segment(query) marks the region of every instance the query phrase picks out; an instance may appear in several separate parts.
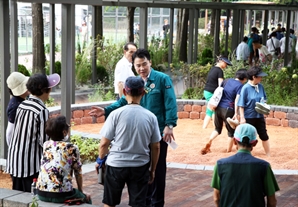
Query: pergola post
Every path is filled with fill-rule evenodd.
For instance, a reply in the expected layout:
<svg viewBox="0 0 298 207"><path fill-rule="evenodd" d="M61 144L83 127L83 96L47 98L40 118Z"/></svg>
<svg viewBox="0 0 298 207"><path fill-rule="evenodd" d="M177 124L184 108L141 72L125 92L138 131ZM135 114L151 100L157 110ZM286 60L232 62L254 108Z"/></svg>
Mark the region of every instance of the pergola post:
<svg viewBox="0 0 298 207"><path fill-rule="evenodd" d="M264 17L264 24L263 33L262 38L263 36L262 40L262 44L266 46L266 42L267 38L265 37L268 37L268 19L269 11L267 10L265 10Z"/></svg>
<svg viewBox="0 0 298 207"><path fill-rule="evenodd" d="M194 9L194 46L193 59L193 63L196 63L197 62L198 52L198 26L199 12L200 10L198 9Z"/></svg>
<svg viewBox="0 0 298 207"><path fill-rule="evenodd" d="M231 50L234 51L236 49L239 42L238 43L239 39L238 41L239 33L239 11L238 9L234 9L233 12L233 23L232 36L233 34L232 41Z"/></svg>
<svg viewBox="0 0 298 207"><path fill-rule="evenodd" d="M62 53L61 62L63 70L61 70L61 79L62 77L61 84L61 114L65 115L67 120L70 121L71 115L71 109L70 107L72 103L75 103L75 64L74 66L75 60L75 4L62 4Z"/></svg>
<svg viewBox="0 0 298 207"><path fill-rule="evenodd" d="M240 10L240 17L239 28L240 30L238 39L238 43L243 39L244 35L244 26L245 14L245 10Z"/></svg>
<svg viewBox="0 0 298 207"><path fill-rule="evenodd" d="M141 7L140 10L140 35L139 44L139 48L142 48L147 49L147 26L148 12L148 8L146 7Z"/></svg>
<svg viewBox="0 0 298 207"><path fill-rule="evenodd" d="M228 56L228 51L229 35L229 28L230 14L230 10L228 9L226 10L227 14L226 24L225 39L225 55Z"/></svg>
<svg viewBox="0 0 298 207"><path fill-rule="evenodd" d="M287 66L289 61L289 56L287 55L288 53L289 48L289 44L290 26L291 12L289 9L287 12L287 16L286 31L286 40L285 45L284 66Z"/></svg>
<svg viewBox="0 0 298 207"><path fill-rule="evenodd" d="M9 12L9 0L4 0L0 1L0 46L1 44L0 50L1 84L1 104L2 108L1 119L1 125L0 154L0 158L7 158L8 146L7 148L6 137L6 129L8 120L7 116L5 112L6 106L8 105L10 97L6 83L6 80L10 73L10 52L9 54L10 48L10 36L9 19L10 21Z"/></svg>
<svg viewBox="0 0 298 207"><path fill-rule="evenodd" d="M215 60L217 59L216 56L220 55L219 45L219 41L220 27L220 11L221 11L220 9L216 9L215 12L216 12L215 15L215 20L214 37L214 56Z"/></svg>
<svg viewBox="0 0 298 207"><path fill-rule="evenodd" d="M168 64L169 66L167 67L170 67L171 62L172 63L173 47L173 40L174 24L174 8L171 8L170 11L170 20L169 18L170 26L169 38L168 59Z"/></svg>
<svg viewBox="0 0 298 207"><path fill-rule="evenodd" d="M10 49L11 57L11 68L12 72L14 71L18 71L18 15L18 9L16 0L11 0L10 3L10 16L11 20L10 25L11 23L10 31L11 31L10 35L11 41L11 51Z"/></svg>
<svg viewBox="0 0 298 207"><path fill-rule="evenodd" d="M188 30L189 28L188 41L188 45L187 62L188 64L192 64L193 62L193 40L194 34L193 36L194 32L194 9L189 9L189 26Z"/></svg>
<svg viewBox="0 0 298 207"><path fill-rule="evenodd" d="M49 35L50 41L50 61L49 59L50 65L50 74L56 73L55 72L55 30L56 32L55 25L55 4L50 4L50 10L49 14L50 20L50 31ZM53 89L52 87L52 92L56 91L55 90L55 86Z"/></svg>

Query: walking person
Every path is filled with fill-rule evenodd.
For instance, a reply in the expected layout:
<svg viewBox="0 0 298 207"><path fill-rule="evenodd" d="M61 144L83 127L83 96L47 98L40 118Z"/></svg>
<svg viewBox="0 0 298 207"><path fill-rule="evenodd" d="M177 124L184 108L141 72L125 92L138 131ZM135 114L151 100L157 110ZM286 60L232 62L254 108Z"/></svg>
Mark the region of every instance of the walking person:
<svg viewBox="0 0 298 207"><path fill-rule="evenodd" d="M256 129L259 136L262 141L262 144L266 155L270 157L270 152L269 137L267 133L266 124L264 116L265 113L269 114L270 108L267 104L262 103L267 101L267 97L263 86L261 83L263 77L268 75L263 72L261 68L256 66L254 66L247 70L248 82L243 86L241 91L239 100L238 105L240 112L240 124L247 123L253 125ZM260 102L262 107L259 111L259 106Z"/></svg>
<svg viewBox="0 0 298 207"><path fill-rule="evenodd" d="M31 94L29 98L20 104L17 110L13 132L10 144L8 150L8 154L6 167L7 167L6 171L12 176L13 190L25 191L26 192L31 192L31 186L33 179L38 177L40 166L41 156L42 158L43 143L49 139L45 132L45 124L49 116L49 112L44 103L49 97L52 87L56 86L60 81L60 77L58 74L54 74L47 76L43 74L34 74L29 79L26 85L28 90Z"/></svg>
<svg viewBox="0 0 298 207"><path fill-rule="evenodd" d="M209 101L213 94L216 88L220 86L223 81L224 77L224 75L223 71L228 65L232 65L232 64L228 59L227 57L223 56L219 56L216 65L212 67L208 73L205 87L204 88L204 96L207 102ZM208 125L213 115L213 111L207 107L206 110L206 115L204 119L203 125L203 129L207 128Z"/></svg>
<svg viewBox="0 0 298 207"><path fill-rule="evenodd" d="M224 80L223 88L224 88L222 97L215 111L214 122L215 126L215 130L211 134L208 142L205 147L201 150L201 154L205 154L209 152L213 141L217 136L221 134L223 126L224 122L228 133L228 139L227 152L231 152L233 144L233 137L235 129L234 125L230 126L229 121L230 118L235 121L239 123L238 118L239 113L238 112L238 108L237 104L243 84L247 81L247 69L239 69L235 75L235 79L230 79Z"/></svg>
<svg viewBox="0 0 298 207"><path fill-rule="evenodd" d="M166 162L168 143L175 139L174 136L173 129L176 125L177 121L177 107L176 98L172 82L169 76L161 72L154 70L151 66L151 60L149 52L145 49L138 49L133 55L132 59L136 71L145 82L145 93L140 102L140 105L152 112L157 117L161 139L160 144L160 154L155 173L155 178L153 182L149 187L147 198L147 205L151 205L157 207L164 206L165 200L165 191L167 162ZM88 113L92 116L97 116L97 117L105 115L106 119L113 109L114 110L120 107L128 104L127 100L123 96L120 100L111 105L104 108L98 107L92 107L92 110Z"/></svg>
<svg viewBox="0 0 298 207"><path fill-rule="evenodd" d="M211 185L214 189L214 196L215 206L228 206L232 207L253 206L265 206L276 207L277 201L276 202L275 192L279 190L279 187L276 180L269 163L264 160L258 159L251 155L251 152L258 142L256 135L256 128L249 124L242 124L236 127L234 135L234 143L237 147L238 151L235 155L218 160L214 168Z"/></svg>
<svg viewBox="0 0 298 207"><path fill-rule="evenodd" d="M104 189L103 202L105 207L120 205L121 196L123 189L126 183L129 194L129 206L146 207L146 198L148 187L148 182L152 183L154 179L156 167L159 155L161 137L156 116L151 112L140 105L142 97L145 93L144 86L144 81L139 77L130 77L126 79L124 91L123 92L127 100L128 104L110 113L100 133L101 140L99 148L99 159L103 160L108 153L105 165L106 174L104 180ZM113 143L110 148L111 140Z"/></svg>
<svg viewBox="0 0 298 207"><path fill-rule="evenodd" d="M241 61L245 63L248 59L250 55L250 49L247 43L248 41L248 37L245 36L243 39L243 41L237 46L236 53L237 61Z"/></svg>

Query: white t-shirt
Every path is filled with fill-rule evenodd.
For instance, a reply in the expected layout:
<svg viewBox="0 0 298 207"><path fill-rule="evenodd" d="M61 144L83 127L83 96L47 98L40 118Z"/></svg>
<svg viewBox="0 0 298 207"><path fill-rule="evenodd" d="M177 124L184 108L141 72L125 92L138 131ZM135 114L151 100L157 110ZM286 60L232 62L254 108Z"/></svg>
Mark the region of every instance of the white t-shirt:
<svg viewBox="0 0 298 207"><path fill-rule="evenodd" d="M270 54L271 54L268 50L266 46L262 45L262 46L259 50L259 57L261 62L265 63L267 61L266 56Z"/></svg>
<svg viewBox="0 0 298 207"><path fill-rule="evenodd" d="M113 144L109 151L109 154L106 161L107 165L115 167L137 167L142 166L146 164L150 161L149 152L150 152L149 145L153 143L159 142L161 139L161 135L159 129L158 122L156 117L153 113L139 105L134 104L130 104L119 108L110 113L102 128L100 132L100 137L104 137L110 140L114 140Z"/></svg>
<svg viewBox="0 0 298 207"><path fill-rule="evenodd" d="M280 44L279 40L274 37L271 37L271 38L267 40L266 44L267 48L270 53L274 53L275 52L275 48L280 48ZM273 45L274 43L274 47Z"/></svg>
<svg viewBox="0 0 298 207"><path fill-rule="evenodd" d="M281 53L284 53L285 51L286 41L286 37L283 37L280 41ZM289 38L289 42L288 53L291 53L292 52L293 42L292 38Z"/></svg>
<svg viewBox="0 0 298 207"><path fill-rule="evenodd" d="M131 76L135 76L132 70L132 63L131 63L123 56L124 57L120 59L116 65L115 71L114 74L114 90L115 94L119 94L118 87L118 83L121 82L125 83L126 79Z"/></svg>

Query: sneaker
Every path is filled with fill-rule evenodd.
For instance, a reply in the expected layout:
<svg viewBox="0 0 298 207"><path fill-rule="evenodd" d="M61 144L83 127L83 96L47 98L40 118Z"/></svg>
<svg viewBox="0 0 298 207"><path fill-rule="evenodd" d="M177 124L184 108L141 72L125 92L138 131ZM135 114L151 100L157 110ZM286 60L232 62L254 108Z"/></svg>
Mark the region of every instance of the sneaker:
<svg viewBox="0 0 298 207"><path fill-rule="evenodd" d="M255 109L258 113L266 115L269 115L270 111L271 110L263 110L263 109L256 106Z"/></svg>
<svg viewBox="0 0 298 207"><path fill-rule="evenodd" d="M234 120L229 117L226 119L231 128L235 129L240 123L239 122L236 118L236 120Z"/></svg>
<svg viewBox="0 0 298 207"><path fill-rule="evenodd" d="M270 106L268 104L264 103L262 103L256 102L256 107L257 107L262 110L265 111L271 112L270 111Z"/></svg>

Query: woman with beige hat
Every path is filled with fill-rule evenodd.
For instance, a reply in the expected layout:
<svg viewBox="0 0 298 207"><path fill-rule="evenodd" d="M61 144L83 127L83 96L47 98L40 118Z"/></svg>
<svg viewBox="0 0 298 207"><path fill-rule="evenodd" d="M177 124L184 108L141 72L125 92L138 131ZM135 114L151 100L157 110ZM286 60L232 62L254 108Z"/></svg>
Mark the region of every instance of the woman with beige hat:
<svg viewBox="0 0 298 207"><path fill-rule="evenodd" d="M6 80L9 91L12 97L11 98L7 107L6 112L8 119L8 123L6 131L6 141L8 146L9 146L11 138L13 131L15 118L17 109L20 103L23 102L30 93L28 91L26 85L29 78L29 77L26 76L19 72L12 72Z"/></svg>

